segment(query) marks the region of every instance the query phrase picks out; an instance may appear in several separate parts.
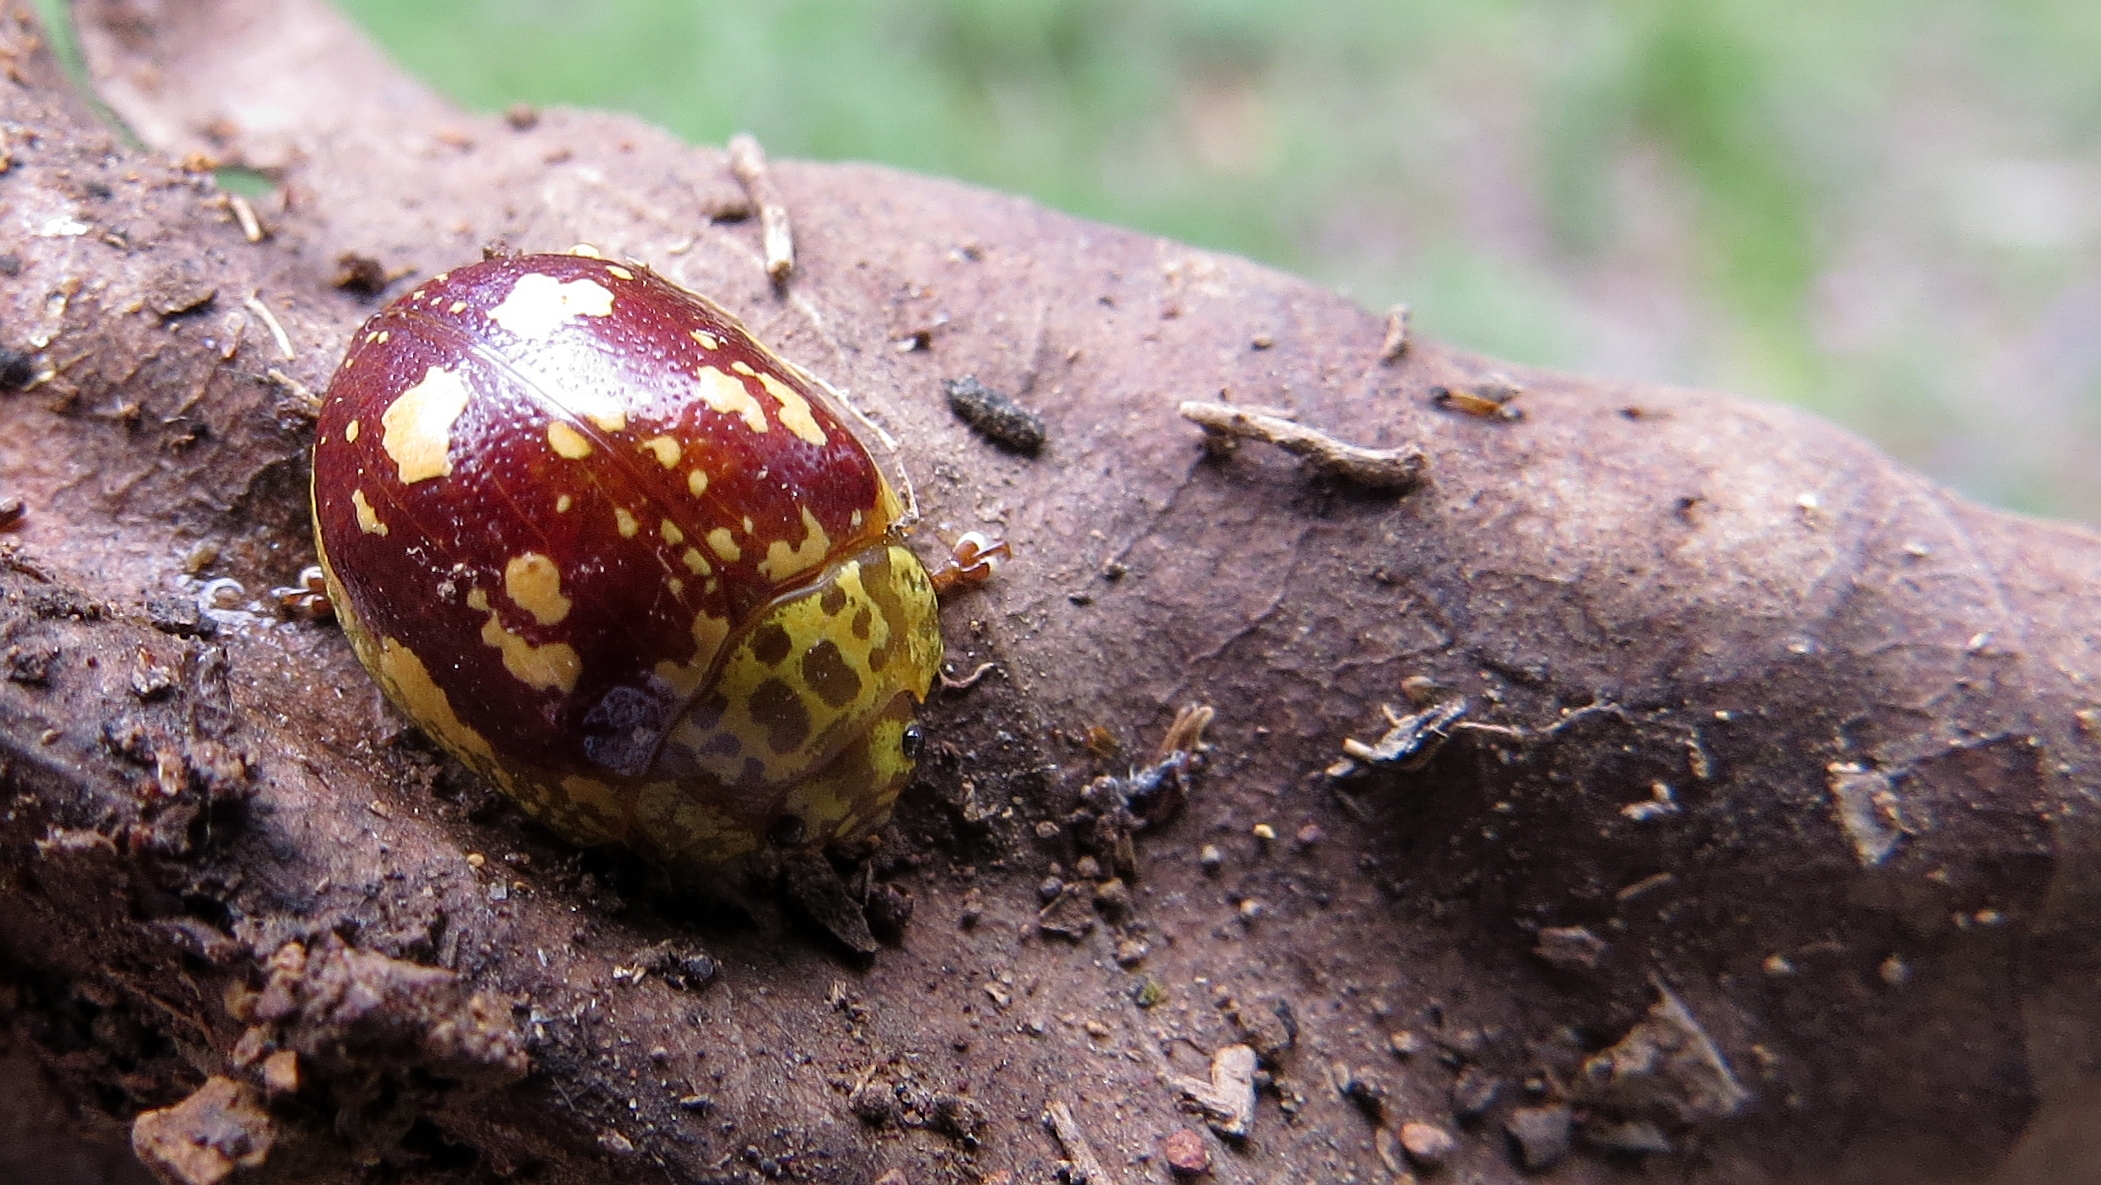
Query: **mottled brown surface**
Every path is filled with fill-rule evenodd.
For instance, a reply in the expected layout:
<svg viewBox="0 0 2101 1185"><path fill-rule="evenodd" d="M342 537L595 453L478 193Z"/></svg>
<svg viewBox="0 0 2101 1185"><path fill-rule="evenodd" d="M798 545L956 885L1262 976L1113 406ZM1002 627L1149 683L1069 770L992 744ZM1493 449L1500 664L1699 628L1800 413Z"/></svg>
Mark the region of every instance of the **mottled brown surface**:
<svg viewBox="0 0 2101 1185"><path fill-rule="evenodd" d="M226 1076L268 1091L285 1073L236 1016L288 941L419 968L507 1005L533 1071L513 1086L355 1042L310 1064L269 1104L277 1145L255 1179L809 1180L1046 1181L1062 1151L1038 1120L1057 1101L1113 1180L1165 1181L1161 1139L1193 1120L1177 1082L1217 1082L1212 1053L1245 1042L1272 1074L1244 1145L1208 1139L1218 1181L1384 1179L1401 1124L1429 1120L1454 1132L1450 1179L1520 1180L1504 1125L1578 1102L1575 1148L1542 1175L1552 1181L1979 1180L2048 1103L2024 1165L2069 1163L2097 1064L2093 695L2100 544L2089 533L1973 508L1805 416L1721 398L1519 371L1424 343L1381 365L1382 318L1278 274L961 186L857 166L773 165L799 236L787 297L766 281L755 221L710 223L740 201L722 157L613 116L551 110L526 126L452 112L303 3L86 4L83 33L104 96L162 156L129 151L85 117L19 15L0 26L0 114L14 166L0 176L0 346L33 351L44 380L0 399L0 474L29 507L0 568L0 748L12 801L0 824L1 943L17 1040L92 1136ZM291 383L318 389L370 300L332 285L345 254L418 278L475 257L486 241L546 250L585 240L713 296L897 436L933 537L995 528L1018 558L946 613L955 671L999 667L927 711L932 744L862 893L886 949L851 964L761 880L669 897L626 860L566 849L401 728L330 627L231 613L200 638L185 558L259 593L308 561L303 420ZM1403 497L1353 492L1256 445L1209 458L1177 403L1224 394L1369 446L1421 445L1429 480ZM1179 705L1216 704L1209 757L1179 818L1138 837L1134 881L1110 830L1071 816L1090 777L1145 764ZM1346 737L1375 741L1415 675L1470 700L1469 724L1423 768L1378 773L1341 795L1319 778ZM948 413L941 383L968 374L1042 412L1049 440L1034 460L997 450ZM249 244L208 180L167 163L191 151L282 170L284 200L261 203L272 238ZM1516 423L1440 411L1428 394L1503 370L1527 387ZM1663 1000L1676 1000L1750 1097L1734 1117L1701 1047ZM662 941L718 959L719 975L669 974ZM1600 1152L1642 1120L1675 1152ZM1630 1079L1632 1054L1650 1048L1676 1077ZM283 323L286 359L250 297Z"/></svg>

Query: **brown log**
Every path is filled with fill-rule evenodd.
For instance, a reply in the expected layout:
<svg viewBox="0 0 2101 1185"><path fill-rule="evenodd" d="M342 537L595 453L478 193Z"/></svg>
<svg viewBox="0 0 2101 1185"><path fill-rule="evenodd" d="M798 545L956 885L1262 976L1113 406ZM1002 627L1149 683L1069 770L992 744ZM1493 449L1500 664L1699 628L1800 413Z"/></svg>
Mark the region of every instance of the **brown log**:
<svg viewBox="0 0 2101 1185"><path fill-rule="evenodd" d="M35 1063L91 1142L130 1127L166 1179L525 1180L1045 1181L1066 1157L1120 1183L1166 1179L1162 1140L1186 1127L1252 1125L1245 1141L1203 1137L1222 1181L1382 1179L1438 1126L1458 1138L1436 1156L1452 1179L1604 1181L1975 1181L2003 1163L2046 1180L2097 1080L2095 787L2101 542L2085 531L1976 508L1807 416L1703 392L1647 388L1510 367L1421 340L1382 358L1386 318L1250 263L1058 215L1017 198L866 166L769 162L796 233L794 273L777 289L727 159L620 116L558 109L507 121L454 111L393 69L332 11L295 0L93 0L77 11L98 94L148 147L131 149L69 91L26 10L0 26L0 343L28 363L0 400L0 481L26 508L0 549L0 878L9 1064ZM556 251L582 240L715 297L778 349L843 389L893 437L923 509L922 550L974 528L1003 535L1017 558L944 614L955 671L995 667L928 706L929 754L875 857L848 876L890 945L859 962L758 875L683 898L618 854L570 850L451 763L387 709L332 627L241 607L198 612L203 576L237 579L253 600L309 562L303 407L375 301L496 245ZM1415 489L1366 490L1252 440L1220 448L1176 411L1190 399L1274 410L1341 443L1424 455ZM1184 809L1124 842L1090 781L1145 766L1181 707L1216 707ZM942 383L969 375L1040 413L1048 439L1034 456L999 449L948 413ZM252 237L205 165L246 164L277 181ZM1248 1112L1240 1046L1263 1059ZM1386 705L1428 731L1388 734Z"/></svg>

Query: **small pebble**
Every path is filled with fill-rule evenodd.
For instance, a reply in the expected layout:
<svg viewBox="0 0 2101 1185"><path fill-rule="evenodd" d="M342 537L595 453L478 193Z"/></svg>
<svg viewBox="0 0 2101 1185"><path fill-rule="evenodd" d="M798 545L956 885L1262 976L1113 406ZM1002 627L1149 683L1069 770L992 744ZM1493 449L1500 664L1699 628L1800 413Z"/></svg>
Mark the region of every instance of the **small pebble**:
<svg viewBox="0 0 2101 1185"><path fill-rule="evenodd" d="M1404 1030L1392 1033L1389 1037L1389 1045L1397 1056L1404 1058L1412 1058L1423 1050L1425 1046L1423 1039L1413 1032Z"/></svg>
<svg viewBox="0 0 2101 1185"><path fill-rule="evenodd" d="M1211 1170L1209 1149L1203 1137L1192 1128L1182 1127L1172 1132L1163 1140L1163 1154L1171 1171L1177 1176L1190 1177L1208 1174Z"/></svg>
<svg viewBox="0 0 2101 1185"><path fill-rule="evenodd" d="M1298 845L1303 848L1311 848L1322 842L1325 837L1324 831L1317 824L1307 824L1297 832L1295 838Z"/></svg>
<svg viewBox="0 0 2101 1185"><path fill-rule="evenodd" d="M1199 864L1207 872L1215 872L1222 866L1224 858L1222 851L1216 845L1205 844L1199 854Z"/></svg>
<svg viewBox="0 0 2101 1185"><path fill-rule="evenodd" d="M1533 954L1550 965L1565 971L1584 972L1595 970L1609 950L1609 945L1586 927L1552 927L1539 930Z"/></svg>
<svg viewBox="0 0 2101 1185"><path fill-rule="evenodd" d="M1256 839L1265 843L1275 841L1277 833L1270 823L1258 823L1253 826L1252 833Z"/></svg>
<svg viewBox="0 0 2101 1185"><path fill-rule="evenodd" d="M1504 1126L1515 1145L1521 1165L1528 1171L1537 1172L1550 1168L1564 1158L1570 1148L1572 1113L1567 1105L1518 1108L1512 1112Z"/></svg>
<svg viewBox="0 0 2101 1185"><path fill-rule="evenodd" d="M1899 956L1892 954L1882 961L1878 969L1880 976L1887 986L1894 988L1903 986L1910 979L1910 968Z"/></svg>
<svg viewBox="0 0 2101 1185"><path fill-rule="evenodd" d="M1432 1170L1442 1165L1455 1149L1456 1141L1449 1131L1438 1125L1417 1121L1410 1121L1401 1125L1399 1136L1401 1145L1410 1160L1425 1170Z"/></svg>
<svg viewBox="0 0 2101 1185"><path fill-rule="evenodd" d="M1451 1097L1454 1113L1463 1120L1477 1118L1492 1108L1501 1090L1502 1083L1497 1077L1472 1065L1460 1072L1452 1087Z"/></svg>

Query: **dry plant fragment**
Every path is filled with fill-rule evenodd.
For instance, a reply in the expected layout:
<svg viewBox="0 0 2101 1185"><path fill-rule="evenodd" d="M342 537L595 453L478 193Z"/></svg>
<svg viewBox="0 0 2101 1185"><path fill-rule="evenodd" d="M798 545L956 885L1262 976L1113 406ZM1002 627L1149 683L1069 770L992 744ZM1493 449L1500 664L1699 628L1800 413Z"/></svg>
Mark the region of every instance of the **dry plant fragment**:
<svg viewBox="0 0 2101 1185"><path fill-rule="evenodd" d="M1407 304L1396 304L1389 309L1385 336L1378 355L1381 364L1391 364L1404 355L1408 349L1411 311Z"/></svg>
<svg viewBox="0 0 2101 1185"><path fill-rule="evenodd" d="M1201 734L1216 716L1215 708L1206 704L1188 704L1181 708L1170 725L1155 755L1155 764L1167 762L1178 753L1197 754L1208 748Z"/></svg>
<svg viewBox="0 0 2101 1185"><path fill-rule="evenodd" d="M1418 768L1431 757L1449 736L1449 729L1467 713L1469 705L1465 699L1457 699L1406 715L1397 714L1390 705L1381 705L1390 729L1372 745L1347 737L1342 744L1345 756L1325 770L1330 778L1346 777L1368 767L1393 764L1408 769Z"/></svg>
<svg viewBox="0 0 2101 1185"><path fill-rule="evenodd" d="M1041 450L1046 434L1042 416L1003 393L986 386L972 374L944 382L944 392L951 411L987 440L1011 452L1033 457Z"/></svg>
<svg viewBox="0 0 2101 1185"><path fill-rule="evenodd" d="M1498 374L1464 387L1433 387L1430 392L1432 402L1438 406L1479 418L1515 421L1523 419L1523 411L1510 402L1525 391L1523 387Z"/></svg>
<svg viewBox="0 0 2101 1185"><path fill-rule="evenodd" d="M1062 1101L1052 1101L1046 1107L1044 1121L1058 1141L1072 1167L1068 1179L1074 1185L1112 1185L1113 1181L1096 1156L1068 1105Z"/></svg>
<svg viewBox="0 0 2101 1185"><path fill-rule="evenodd" d="M757 139L746 132L730 137L727 148L731 170L759 210L766 270L776 284L785 283L794 266L794 248L789 214L769 174L764 152Z"/></svg>
<svg viewBox="0 0 2101 1185"><path fill-rule="evenodd" d="M244 305L259 316L265 324L286 361L296 360L296 354L287 334L274 315L262 301L258 293L245 299Z"/></svg>
<svg viewBox="0 0 2101 1185"><path fill-rule="evenodd" d="M1228 440L1253 439L1269 443L1305 459L1320 472L1370 489L1405 491L1420 483L1426 460L1419 448L1378 449L1348 444L1321 432L1272 415L1216 403L1189 401L1180 404L1179 414L1204 428L1209 436Z"/></svg>
<svg viewBox="0 0 2101 1185"><path fill-rule="evenodd" d="M1246 1044L1232 1044L1221 1048L1213 1054L1209 1081L1179 1076L1173 1083L1189 1103L1194 1104L1215 1132L1228 1139L1243 1140L1251 1133L1256 1101L1255 1074L1258 1062L1256 1051Z"/></svg>
<svg viewBox="0 0 2101 1185"><path fill-rule="evenodd" d="M251 243L260 242L266 236L266 232L251 204L243 195L232 193L227 196L228 205L243 233L246 240Z"/></svg>

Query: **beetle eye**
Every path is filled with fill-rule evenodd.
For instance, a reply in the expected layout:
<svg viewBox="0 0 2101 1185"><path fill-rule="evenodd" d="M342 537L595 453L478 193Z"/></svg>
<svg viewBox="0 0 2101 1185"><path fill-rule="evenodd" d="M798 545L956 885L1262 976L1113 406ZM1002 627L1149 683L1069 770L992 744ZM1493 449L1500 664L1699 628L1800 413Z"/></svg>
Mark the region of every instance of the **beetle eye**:
<svg viewBox="0 0 2101 1185"><path fill-rule="evenodd" d="M923 746L924 732L916 722L905 727L900 740L900 749L906 758L916 760Z"/></svg>

